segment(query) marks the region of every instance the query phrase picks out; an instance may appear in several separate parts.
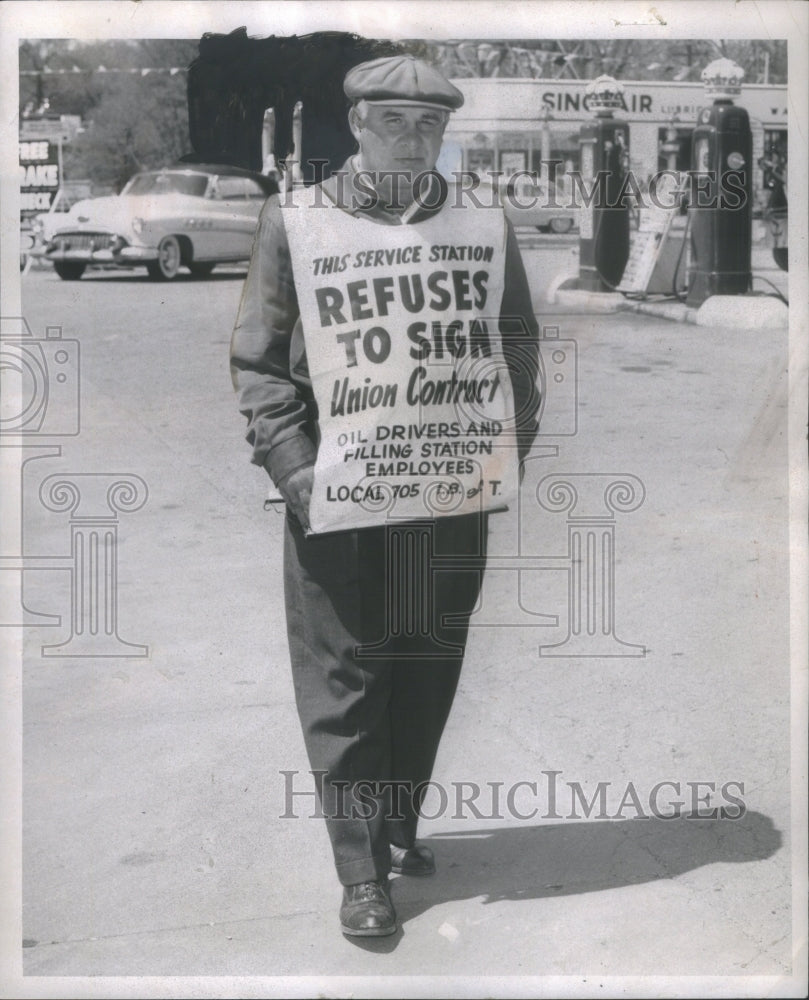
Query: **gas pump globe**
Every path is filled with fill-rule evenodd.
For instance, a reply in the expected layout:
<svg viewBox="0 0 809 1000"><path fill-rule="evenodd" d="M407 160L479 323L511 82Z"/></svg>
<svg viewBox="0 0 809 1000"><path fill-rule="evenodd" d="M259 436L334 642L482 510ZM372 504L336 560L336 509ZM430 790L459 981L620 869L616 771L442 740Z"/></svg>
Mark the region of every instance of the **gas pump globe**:
<svg viewBox="0 0 809 1000"><path fill-rule="evenodd" d="M701 74L707 95L713 98L712 106L701 109L692 138L692 179L689 212L691 260L688 278L688 304L693 306L716 294L745 294L752 284L751 266L752 196L751 178L752 136L747 111L732 102L740 94L744 70L731 60L719 59L708 65Z"/></svg>
<svg viewBox="0 0 809 1000"><path fill-rule="evenodd" d="M579 134L581 172L586 191L594 190L591 204L582 206L580 214L580 239L579 288L594 291L605 291L619 284L629 255L629 206L621 203L621 196L629 166L629 130L626 122L613 116L615 109L624 107L623 85L610 76L601 76L587 84L585 91L585 107L595 113L595 120L582 125Z"/></svg>
<svg viewBox="0 0 809 1000"><path fill-rule="evenodd" d="M716 100L731 100L741 94L741 84L744 77L744 70L737 64L731 60L723 58L710 63L701 73L701 78L708 96L712 96Z"/></svg>

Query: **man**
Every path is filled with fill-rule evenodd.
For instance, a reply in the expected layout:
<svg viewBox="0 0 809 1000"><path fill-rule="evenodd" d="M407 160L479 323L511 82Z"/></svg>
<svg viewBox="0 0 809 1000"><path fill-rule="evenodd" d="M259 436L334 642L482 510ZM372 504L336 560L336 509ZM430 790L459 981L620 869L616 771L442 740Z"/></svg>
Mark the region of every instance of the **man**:
<svg viewBox="0 0 809 1000"><path fill-rule="evenodd" d="M292 198L269 198L260 221L231 348L232 374L255 463L265 467L287 504L284 571L287 626L296 701L343 892L340 925L346 935L383 936L397 930L387 874L430 875L436 870L430 849L415 843L419 811L457 685L471 613L477 603L485 557L488 513L503 480L531 446L539 407L537 329L517 242L499 207L460 209L434 170L450 113L464 102L459 90L427 64L408 55L362 63L347 74L343 87L352 104L348 122L360 148L342 172ZM398 435L486 434L504 402L514 414L511 443L485 465L455 461L434 467L473 475L472 481L407 482L409 520L384 522L371 509L382 494L375 485L357 503L356 486L342 493L331 484L351 474L358 457L384 453L364 443ZM402 407L406 388L411 421L384 423L371 376L386 369L394 373L384 385L385 405ZM467 255L486 259L485 267L427 263L430 258ZM328 522L336 498L350 495L342 522ZM452 374L439 380L425 358L453 363ZM509 363L503 379L484 367L497 356ZM490 374L458 375L474 357ZM438 499L417 511L420 486ZM433 438L421 455L447 449L450 443ZM478 413L461 421L459 400L471 403ZM366 461L360 467L373 476L380 464ZM437 406L438 394L452 401L449 410ZM487 330L492 310L500 332ZM387 273L386 261L408 262ZM334 384L331 397L320 387Z"/></svg>

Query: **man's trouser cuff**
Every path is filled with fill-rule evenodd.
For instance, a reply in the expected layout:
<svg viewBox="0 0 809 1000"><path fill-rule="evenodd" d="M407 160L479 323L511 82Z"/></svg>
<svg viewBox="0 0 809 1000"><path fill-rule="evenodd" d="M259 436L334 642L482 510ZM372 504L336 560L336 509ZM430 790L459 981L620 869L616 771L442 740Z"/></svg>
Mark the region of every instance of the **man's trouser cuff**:
<svg viewBox="0 0 809 1000"><path fill-rule="evenodd" d="M383 855L377 855L366 858L335 864L340 883L345 886L371 881L378 881L385 882L391 869L391 859L389 850Z"/></svg>

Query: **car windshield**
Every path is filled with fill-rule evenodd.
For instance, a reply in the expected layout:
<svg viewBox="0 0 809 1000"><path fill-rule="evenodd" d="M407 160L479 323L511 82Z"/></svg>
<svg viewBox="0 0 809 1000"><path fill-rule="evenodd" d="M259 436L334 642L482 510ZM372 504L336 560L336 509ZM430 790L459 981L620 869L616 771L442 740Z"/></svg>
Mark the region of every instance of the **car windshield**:
<svg viewBox="0 0 809 1000"><path fill-rule="evenodd" d="M200 197L204 196L208 182L208 176L204 174L171 172L140 173L131 179L122 193L130 195L136 195L181 194Z"/></svg>

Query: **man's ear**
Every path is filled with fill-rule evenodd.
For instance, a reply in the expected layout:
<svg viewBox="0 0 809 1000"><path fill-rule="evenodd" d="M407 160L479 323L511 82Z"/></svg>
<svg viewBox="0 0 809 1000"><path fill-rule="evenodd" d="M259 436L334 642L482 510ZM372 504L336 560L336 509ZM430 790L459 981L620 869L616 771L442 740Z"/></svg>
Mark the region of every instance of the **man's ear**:
<svg viewBox="0 0 809 1000"><path fill-rule="evenodd" d="M362 122L356 107L352 107L349 111L348 117L349 127L354 138L359 142L360 135L362 131Z"/></svg>

